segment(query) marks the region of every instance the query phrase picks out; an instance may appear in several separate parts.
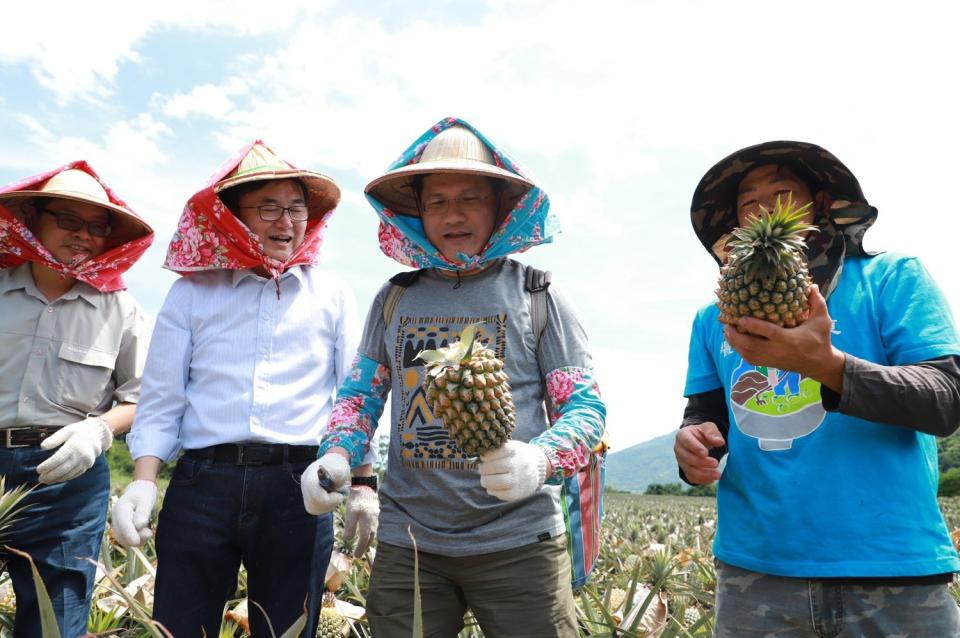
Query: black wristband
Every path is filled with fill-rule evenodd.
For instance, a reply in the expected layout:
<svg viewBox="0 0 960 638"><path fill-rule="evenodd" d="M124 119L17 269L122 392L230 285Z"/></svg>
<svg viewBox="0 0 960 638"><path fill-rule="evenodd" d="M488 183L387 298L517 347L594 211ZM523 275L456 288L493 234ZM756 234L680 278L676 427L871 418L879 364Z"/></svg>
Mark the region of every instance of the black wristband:
<svg viewBox="0 0 960 638"><path fill-rule="evenodd" d="M376 476L353 476L351 479L351 486L365 486L369 487L375 491L377 491L378 484Z"/></svg>

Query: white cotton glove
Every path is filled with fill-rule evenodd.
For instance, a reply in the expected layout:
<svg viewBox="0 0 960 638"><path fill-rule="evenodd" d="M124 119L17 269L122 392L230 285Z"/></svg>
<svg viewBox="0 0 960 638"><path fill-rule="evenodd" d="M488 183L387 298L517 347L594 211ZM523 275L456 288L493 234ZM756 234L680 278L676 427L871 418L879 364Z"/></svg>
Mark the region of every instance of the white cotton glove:
<svg viewBox="0 0 960 638"><path fill-rule="evenodd" d="M318 515L330 512L337 508L344 499L350 483L350 467L348 461L339 454L328 453L308 466L301 476L301 488L305 510L312 515ZM320 477L321 471L328 481L327 487L321 486Z"/></svg>
<svg viewBox="0 0 960 638"><path fill-rule="evenodd" d="M67 481L79 476L92 467L98 457L112 445L113 435L106 421L99 417L89 417L81 421L65 426L43 441L41 447L47 450L59 447L61 448L37 467L40 483L51 484Z"/></svg>
<svg viewBox="0 0 960 638"><path fill-rule="evenodd" d="M364 486L350 487L346 510L344 533L344 539L354 538L355 534L358 538L353 554L357 558L361 557L375 537L378 529L379 507L379 499L375 491L369 487Z"/></svg>
<svg viewBox="0 0 960 638"><path fill-rule="evenodd" d="M113 534L119 543L125 547L138 547L152 537L153 533L149 526L149 520L157 498L157 487L154 482L145 480L135 480L130 483L113 508L111 517Z"/></svg>
<svg viewBox="0 0 960 638"><path fill-rule="evenodd" d="M534 494L545 482L548 463L546 455L539 446L521 441L509 440L501 447L480 456L479 470L481 477L481 484L489 494L505 501L516 501Z"/></svg>

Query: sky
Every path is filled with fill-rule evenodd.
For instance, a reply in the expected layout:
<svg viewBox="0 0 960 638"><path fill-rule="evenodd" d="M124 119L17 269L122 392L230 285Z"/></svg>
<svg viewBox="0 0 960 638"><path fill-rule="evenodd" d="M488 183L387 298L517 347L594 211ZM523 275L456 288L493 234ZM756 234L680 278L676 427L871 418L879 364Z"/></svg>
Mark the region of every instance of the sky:
<svg viewBox="0 0 960 638"><path fill-rule="evenodd" d="M575 305L590 338L614 451L675 430L681 418L689 331L695 311L711 300L718 269L691 231L689 208L694 187L710 165L739 148L775 139L804 140L828 148L856 174L880 217L865 239L865 248L917 255L940 285L955 314L960 308L960 277L955 261L960 218L956 197L959 139L957 77L960 47L952 2L812 1L802 3L672 0L385 1L179 0L146 3L109 1L93 3L46 2L42 23L29 2L5 6L5 33L0 42L0 184L83 158L156 230L156 242L127 276L131 291L149 313L156 314L175 275L161 268L167 245L184 204L221 162L248 141L260 138L291 163L331 175L344 194L326 237L324 265L350 283L363 313L386 278L405 268L381 254L376 241L377 217L362 195L363 187L424 131L444 116L462 117L509 151L548 194L564 231L552 245L535 247L517 259L553 273L553 281Z"/></svg>

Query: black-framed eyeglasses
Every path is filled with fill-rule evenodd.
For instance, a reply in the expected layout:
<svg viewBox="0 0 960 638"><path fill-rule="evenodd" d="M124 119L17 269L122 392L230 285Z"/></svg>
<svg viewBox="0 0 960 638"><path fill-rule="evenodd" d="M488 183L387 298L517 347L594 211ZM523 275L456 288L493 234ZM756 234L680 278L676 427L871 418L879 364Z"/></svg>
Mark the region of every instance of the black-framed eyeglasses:
<svg viewBox="0 0 960 638"><path fill-rule="evenodd" d="M108 236L112 230L112 226L108 222L98 221L87 221L73 214L64 212L54 211L42 207L41 212L49 214L55 217L57 226L61 229L71 231L79 231L85 227L91 236L103 238Z"/></svg>
<svg viewBox="0 0 960 638"><path fill-rule="evenodd" d="M289 216L292 222L297 222L307 221L309 215L309 210L306 204L301 204L285 207L275 204L265 204L257 206L239 206L236 208L242 208L257 209L259 217L262 221L275 221L281 218L285 211Z"/></svg>
<svg viewBox="0 0 960 638"><path fill-rule="evenodd" d="M449 208L451 201L455 201L458 208L468 213L477 211L482 208L485 203L490 197L489 195L469 194L462 194L454 198L438 197L432 197L421 203L424 214L437 215L446 213Z"/></svg>

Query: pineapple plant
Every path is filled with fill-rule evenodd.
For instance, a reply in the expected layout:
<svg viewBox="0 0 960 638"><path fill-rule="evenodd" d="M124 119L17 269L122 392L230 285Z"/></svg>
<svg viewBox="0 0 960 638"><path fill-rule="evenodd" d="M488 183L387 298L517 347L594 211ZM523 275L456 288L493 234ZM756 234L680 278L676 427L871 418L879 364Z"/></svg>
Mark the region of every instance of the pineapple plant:
<svg viewBox="0 0 960 638"><path fill-rule="evenodd" d="M476 337L478 324L472 324L463 330L460 340L437 350L423 351L417 356L425 362L425 388L427 399L434 417L440 419L456 445L468 455L475 456L500 447L511 437L515 422L515 411L507 376L503 369L503 362L495 356L494 352L480 343Z"/></svg>
<svg viewBox="0 0 960 638"><path fill-rule="evenodd" d="M721 322L734 325L740 317L748 316L769 321L783 327L799 326L809 316L808 297L811 282L805 259L805 234L816 228L802 219L810 209L811 203L796 208L790 196L783 203L778 195L774 210L769 211L761 206L759 214L749 218L746 224L734 230L728 245L728 258L721 271L717 293Z"/></svg>
<svg viewBox="0 0 960 638"><path fill-rule="evenodd" d="M336 599L334 594L328 591L324 595L318 625L317 638L340 638L346 633L347 625L347 619L336 607Z"/></svg>

